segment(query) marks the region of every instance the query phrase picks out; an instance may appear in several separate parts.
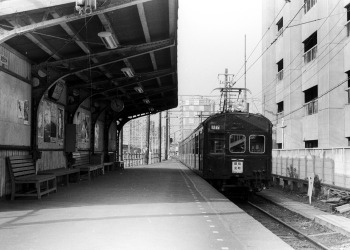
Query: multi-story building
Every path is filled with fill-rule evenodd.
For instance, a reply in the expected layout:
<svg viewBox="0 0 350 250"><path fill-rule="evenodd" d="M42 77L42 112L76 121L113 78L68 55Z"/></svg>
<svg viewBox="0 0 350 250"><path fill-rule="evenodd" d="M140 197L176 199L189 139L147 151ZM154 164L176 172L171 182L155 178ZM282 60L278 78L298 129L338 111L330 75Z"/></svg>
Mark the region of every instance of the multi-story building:
<svg viewBox="0 0 350 250"><path fill-rule="evenodd" d="M186 95L179 95L179 103L178 107L170 111L170 117L171 121L170 128L170 136L174 142L179 142L186 138L198 125L210 115L218 111L218 106L216 108L218 97L214 96L187 95Z"/></svg>
<svg viewBox="0 0 350 250"><path fill-rule="evenodd" d="M350 146L350 79L350 0L295 0L291 1L279 0L263 0L263 20L262 29L264 34L262 47L263 87L262 95L264 115L271 119L274 125L274 132L275 148L304 148L317 147L321 148Z"/></svg>

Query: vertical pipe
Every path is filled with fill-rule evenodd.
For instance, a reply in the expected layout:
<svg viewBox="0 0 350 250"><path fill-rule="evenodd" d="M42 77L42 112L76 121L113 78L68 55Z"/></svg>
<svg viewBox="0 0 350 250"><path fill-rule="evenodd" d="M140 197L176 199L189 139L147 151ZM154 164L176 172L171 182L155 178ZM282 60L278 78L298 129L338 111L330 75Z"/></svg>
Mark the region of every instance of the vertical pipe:
<svg viewBox="0 0 350 250"><path fill-rule="evenodd" d="M123 134L124 129L123 128L120 130L119 137L119 141L118 160L122 161L124 160L123 149L123 136L124 132Z"/></svg>
<svg viewBox="0 0 350 250"><path fill-rule="evenodd" d="M247 63L246 54L246 34L245 36L245 46L244 57L245 55L244 62L244 89L245 87L244 94L244 102L245 108L246 110L244 111L248 112L247 107L247 93L246 86L247 88L246 84L247 86L246 81L246 61Z"/></svg>
<svg viewBox="0 0 350 250"><path fill-rule="evenodd" d="M131 147L132 133L132 121L130 121L129 128L129 136L128 151L129 155L131 152Z"/></svg>
<svg viewBox="0 0 350 250"><path fill-rule="evenodd" d="M149 164L149 159L150 147L149 149L150 145L150 115L148 115L147 118L147 122L146 137L146 164Z"/></svg>
<svg viewBox="0 0 350 250"><path fill-rule="evenodd" d="M169 113L167 109L166 114L166 127L165 142L166 146L165 144L165 157L166 161L168 159L169 143L169 123L170 125L169 117Z"/></svg>
<svg viewBox="0 0 350 250"><path fill-rule="evenodd" d="M159 162L161 162L161 158L162 146L161 148L162 144L162 112L159 112L159 132L158 130L159 134L158 142L159 144Z"/></svg>

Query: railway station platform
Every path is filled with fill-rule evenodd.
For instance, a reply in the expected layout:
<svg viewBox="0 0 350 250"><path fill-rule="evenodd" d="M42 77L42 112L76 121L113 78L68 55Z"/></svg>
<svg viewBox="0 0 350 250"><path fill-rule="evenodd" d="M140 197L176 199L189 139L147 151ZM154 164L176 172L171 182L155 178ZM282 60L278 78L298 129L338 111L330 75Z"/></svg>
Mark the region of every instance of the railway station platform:
<svg viewBox="0 0 350 250"><path fill-rule="evenodd" d="M0 249L4 250L15 249L33 249L38 250L61 249L105 249L153 249L199 250L212 249L224 250L231 249L293 249L213 188L205 181L176 161L167 161L158 164L129 168L119 171L113 171L90 181L84 181L73 185L59 187L58 192L44 197L40 200L28 199L19 199L11 202L7 200L0 201Z"/></svg>

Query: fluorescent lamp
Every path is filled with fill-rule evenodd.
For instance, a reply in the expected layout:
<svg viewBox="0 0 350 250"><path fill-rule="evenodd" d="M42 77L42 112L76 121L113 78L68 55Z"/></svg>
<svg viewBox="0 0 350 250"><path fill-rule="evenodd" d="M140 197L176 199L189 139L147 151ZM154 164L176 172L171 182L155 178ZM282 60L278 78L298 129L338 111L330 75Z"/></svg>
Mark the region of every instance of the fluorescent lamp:
<svg viewBox="0 0 350 250"><path fill-rule="evenodd" d="M135 89L134 90L139 93L143 93L144 92L142 88L143 87L137 86L133 88Z"/></svg>
<svg viewBox="0 0 350 250"><path fill-rule="evenodd" d="M144 98L146 99L143 99L143 102L146 104L150 104L150 100L148 98Z"/></svg>
<svg viewBox="0 0 350 250"><path fill-rule="evenodd" d="M124 74L126 77L131 77L129 78L134 77L134 74L130 68L122 68L121 70Z"/></svg>
<svg viewBox="0 0 350 250"><path fill-rule="evenodd" d="M118 46L111 33L109 32L99 32L98 35L104 44L107 49L114 49L118 47Z"/></svg>

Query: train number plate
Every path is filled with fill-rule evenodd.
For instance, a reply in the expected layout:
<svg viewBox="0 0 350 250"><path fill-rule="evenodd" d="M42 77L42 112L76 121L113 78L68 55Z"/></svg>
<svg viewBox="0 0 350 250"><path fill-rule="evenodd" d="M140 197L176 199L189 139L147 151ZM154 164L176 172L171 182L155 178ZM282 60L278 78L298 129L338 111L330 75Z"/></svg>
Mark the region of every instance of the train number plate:
<svg viewBox="0 0 350 250"><path fill-rule="evenodd" d="M243 161L232 161L232 173L243 173Z"/></svg>

